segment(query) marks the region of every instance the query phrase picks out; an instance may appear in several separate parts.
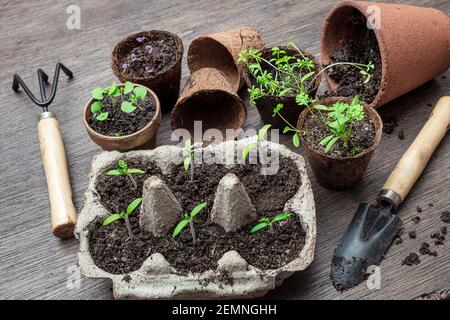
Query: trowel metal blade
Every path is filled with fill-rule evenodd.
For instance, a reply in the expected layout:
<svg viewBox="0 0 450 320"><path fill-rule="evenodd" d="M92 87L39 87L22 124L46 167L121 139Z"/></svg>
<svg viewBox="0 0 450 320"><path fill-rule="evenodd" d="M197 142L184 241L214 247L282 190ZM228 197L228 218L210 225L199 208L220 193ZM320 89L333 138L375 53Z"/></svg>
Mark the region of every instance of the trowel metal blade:
<svg viewBox="0 0 450 320"><path fill-rule="evenodd" d="M391 205L384 203L373 205L365 203L360 204L351 222L343 236L334 254L331 267L331 277L334 286L337 290L342 291L350 288L360 283L366 279L366 271L369 266L374 265L378 265L394 239L400 230L402 222L392 211Z"/></svg>

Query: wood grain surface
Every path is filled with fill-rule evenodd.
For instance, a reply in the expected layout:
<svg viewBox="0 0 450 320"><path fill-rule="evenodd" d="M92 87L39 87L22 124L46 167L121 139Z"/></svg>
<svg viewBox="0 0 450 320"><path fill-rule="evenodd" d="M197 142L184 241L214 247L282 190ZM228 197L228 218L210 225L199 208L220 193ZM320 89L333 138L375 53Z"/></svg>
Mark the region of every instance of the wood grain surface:
<svg viewBox="0 0 450 320"><path fill-rule="evenodd" d="M52 236L49 199L40 155L36 124L40 109L33 105L23 92L16 94L11 90L13 73L19 73L37 94L38 90L36 70L41 66L51 77L56 62L61 61L75 73L73 81L61 76L57 96L49 110L58 116L66 148L75 206L79 211L88 181L91 158L101 150L87 136L82 123L82 109L95 86L106 86L115 80L109 65L109 56L116 42L128 34L141 30L155 29L168 30L179 35L187 48L193 38L201 34L244 26L258 28L269 45L283 45L292 35L300 47L319 55L319 37L324 17L335 1L252 0L204 1L128 1L122 0L24 1L0 0L0 102L0 167L0 299L112 299L111 285L108 281L82 278L79 288L70 285L76 265L77 240L62 241ZM381 264L381 290L369 290L364 283L344 293L335 292L329 277L332 253L350 220L360 199L373 201L384 182L425 122L439 97L450 94L449 71L378 110L383 118L396 117L399 125L391 136L383 134L381 145L377 150L362 181L352 189L342 192L329 191L319 185L308 169L313 186L317 208L318 235L315 260L305 272L295 274L265 297L277 299L411 299L431 291L450 288L450 238L437 248L438 257L421 256L422 263L415 267L401 266L402 259L410 252L417 252L423 241L431 242L430 235L443 225L439 218L442 211L450 210L450 136L446 136L434 154L429 164L398 212L406 225L402 244L392 246ZM71 3L81 7L81 30L69 30L66 26L66 9ZM438 8L450 14L449 0L411 0L401 2ZM158 136L157 145L170 143L170 117L165 113ZM255 108L250 108L245 128L259 128L260 120ZM188 72L184 56L182 83L186 81ZM406 233L416 229L417 239L409 239ZM416 225L410 219L418 214L422 220ZM404 140L397 138L400 130L404 132ZM422 207L424 212L416 213L416 206ZM293 147L288 139L283 139L284 144Z"/></svg>

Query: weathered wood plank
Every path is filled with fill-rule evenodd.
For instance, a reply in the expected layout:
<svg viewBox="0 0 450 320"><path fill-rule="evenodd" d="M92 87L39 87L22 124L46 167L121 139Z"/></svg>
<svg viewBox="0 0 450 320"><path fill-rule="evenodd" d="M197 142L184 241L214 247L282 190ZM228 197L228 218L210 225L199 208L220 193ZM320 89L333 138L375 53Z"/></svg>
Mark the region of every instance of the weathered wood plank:
<svg viewBox="0 0 450 320"><path fill-rule="evenodd" d="M1 20L0 77L2 106L0 110L0 159L2 164L0 191L0 249L0 298L49 299L111 299L110 285L107 281L82 278L81 289L67 290L68 269L76 264L77 240L61 241L51 235L49 205L37 138L36 118L39 111L23 94L15 95L10 89L13 72L19 72L37 93L35 70L40 66L51 74L56 61L62 61L75 72L75 79L69 82L61 76L59 92L51 108L58 116L66 146L76 207L80 209L92 157L101 150L87 138L81 120L82 107L88 99L91 88L97 85L108 85L114 78L109 67L109 55L115 43L127 34L144 29L160 29L175 32L182 37L186 50L191 40L198 34L241 26L255 27L260 30L270 46L284 44L290 36L294 36L299 45L317 55L319 51L319 36L324 16L335 1L264 1L260 0L240 1L151 1L74 1L3 1L0 15ZM279 299L336 299L413 298L423 293L450 287L450 241L438 248L438 258L423 257L421 265L414 267L401 266L401 260L409 251L417 251L422 241L429 241L429 235L440 226L439 213L450 208L449 156L450 152L449 136L445 138L419 181L398 213L405 222L406 230L416 229L418 237L391 248L381 266L382 290L368 290L364 284L341 295L333 289L329 277L329 267L333 250L351 218L359 199L374 200L382 184L425 121L431 109L426 103L434 104L440 96L450 94L449 72L382 108L379 112L384 116L395 115L405 133L405 140L399 140L395 134L383 137L381 145L377 151L362 182L357 186L345 192L334 192L322 188L310 173L317 204L318 240L315 260L307 271L295 275L267 296ZM65 27L66 9L69 4L78 4L81 8L82 30L69 30ZM438 8L450 14L450 3L445 0L411 0L403 2ZM158 138L158 144L170 143L169 117L165 114ZM255 109L250 108L246 128L257 128L261 121ZM422 221L415 226L411 221L417 205L423 206ZM182 82L186 80L189 73L184 59ZM290 146L288 139L282 141ZM427 207L431 201L435 206Z"/></svg>

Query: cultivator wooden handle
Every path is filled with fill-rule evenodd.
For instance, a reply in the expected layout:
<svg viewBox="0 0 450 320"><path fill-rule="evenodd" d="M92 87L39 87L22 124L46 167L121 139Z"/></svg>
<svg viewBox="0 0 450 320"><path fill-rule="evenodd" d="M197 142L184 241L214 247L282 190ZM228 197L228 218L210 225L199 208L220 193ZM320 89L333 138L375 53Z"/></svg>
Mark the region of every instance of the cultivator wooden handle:
<svg viewBox="0 0 450 320"><path fill-rule="evenodd" d="M402 157L396 167L387 180L384 185L380 197L392 203L396 207L404 200L426 166L431 156L434 152L438 145L445 135L450 126L450 96L446 96L441 98L433 110L428 120L420 132L406 152Z"/></svg>
<svg viewBox="0 0 450 320"><path fill-rule="evenodd" d="M73 204L72 195L64 146L59 124L54 114L50 112L45 112L41 114L38 125L39 138L41 154L46 177L51 208L51 221L53 234L57 237L64 239L73 237L73 232L76 221L76 211Z"/></svg>

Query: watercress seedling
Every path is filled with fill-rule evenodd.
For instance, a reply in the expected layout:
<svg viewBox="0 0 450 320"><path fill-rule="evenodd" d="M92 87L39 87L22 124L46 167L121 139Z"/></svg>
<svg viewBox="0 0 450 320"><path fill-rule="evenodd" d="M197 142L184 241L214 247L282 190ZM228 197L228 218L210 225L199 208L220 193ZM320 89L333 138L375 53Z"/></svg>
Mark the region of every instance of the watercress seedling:
<svg viewBox="0 0 450 320"><path fill-rule="evenodd" d="M289 213L281 213L283 214L278 214L278 215L271 219L270 218L264 217L260 219L258 224L253 227L250 231L251 233L255 233L266 228L269 228L269 232L273 234L273 224L275 223L289 218L292 215Z"/></svg>
<svg viewBox="0 0 450 320"><path fill-rule="evenodd" d="M126 224L129 235L132 240L133 236L133 235L130 223L128 217L131 213L132 214L137 207L141 202L143 198L137 198L130 203L126 209L126 210L119 213L112 214L107 217L103 222L103 226L106 226L115 221L122 219L124 219Z"/></svg>
<svg viewBox="0 0 450 320"><path fill-rule="evenodd" d="M337 102L331 106L315 105L314 109L328 112L326 123L331 134L320 141L319 145L326 145L323 153L328 153L336 143L337 141L342 140L344 148L349 149L349 144L352 144L351 154L353 155L358 152L357 146L353 145L350 136L352 132L354 123L356 121L360 121L364 119L364 110L360 103L358 96L355 96L350 104L342 102Z"/></svg>
<svg viewBox="0 0 450 320"><path fill-rule="evenodd" d="M119 167L118 169L114 169L107 172L106 175L110 176L117 175L127 175L135 190L137 188L137 184L135 180L132 175L133 174L143 174L146 172L142 170L137 168L129 168L127 163L123 160L119 160L118 163Z"/></svg>
<svg viewBox="0 0 450 320"><path fill-rule="evenodd" d="M131 83L127 82L125 85L124 90L124 94L130 94L131 92L130 98L129 96L130 101L123 101L121 105L121 110L124 112L129 113L133 112L137 107L141 110L145 110L139 105L139 100L143 101L145 98L147 94L147 90L145 87L139 86L135 86Z"/></svg>
<svg viewBox="0 0 450 320"><path fill-rule="evenodd" d="M242 151L242 159L245 161L248 156L250 152L253 148L258 148L258 146L259 142L263 140L267 132L271 127L271 126L272 125L268 124L264 126L259 130L258 135L257 142L250 143L246 145L245 146Z"/></svg>
<svg viewBox="0 0 450 320"><path fill-rule="evenodd" d="M196 243L196 235L195 230L193 224L193 220L206 206L207 204L208 203L204 202L199 204L189 213L187 212L185 213L183 218L178 224L173 231L172 235L174 238L178 236L183 229L189 224L190 230L194 246Z"/></svg>

